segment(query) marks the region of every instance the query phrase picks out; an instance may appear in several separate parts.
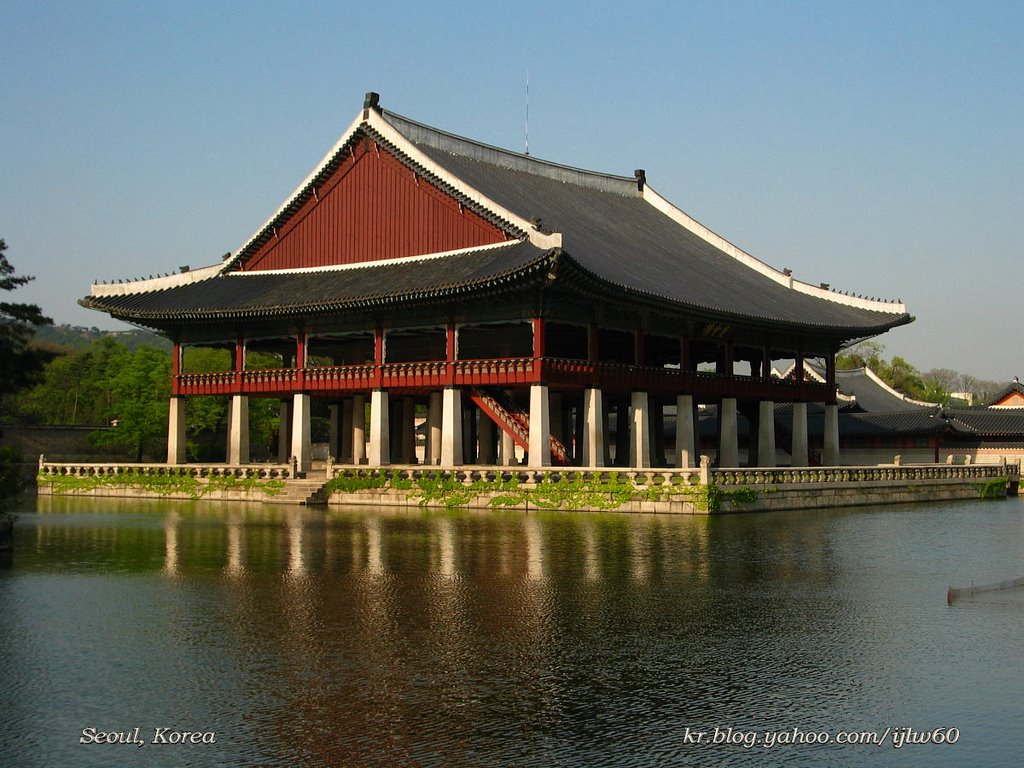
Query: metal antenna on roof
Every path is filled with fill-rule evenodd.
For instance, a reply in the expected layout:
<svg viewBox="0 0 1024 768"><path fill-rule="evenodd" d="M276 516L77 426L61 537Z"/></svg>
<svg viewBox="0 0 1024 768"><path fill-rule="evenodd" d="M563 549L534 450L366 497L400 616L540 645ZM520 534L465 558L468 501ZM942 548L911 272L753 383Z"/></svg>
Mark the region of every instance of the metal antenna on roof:
<svg viewBox="0 0 1024 768"><path fill-rule="evenodd" d="M529 71L527 68L526 77L526 107L525 118L525 154L529 156L529 111L530 99L529 76Z"/></svg>

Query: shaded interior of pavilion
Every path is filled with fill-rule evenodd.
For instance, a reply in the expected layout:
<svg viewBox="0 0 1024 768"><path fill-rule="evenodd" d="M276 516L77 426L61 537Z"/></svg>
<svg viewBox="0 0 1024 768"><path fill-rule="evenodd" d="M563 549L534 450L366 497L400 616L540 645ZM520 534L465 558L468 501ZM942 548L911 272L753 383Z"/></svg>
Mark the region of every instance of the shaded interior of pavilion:
<svg viewBox="0 0 1024 768"><path fill-rule="evenodd" d="M776 407L777 392L793 399L792 383L779 380L772 372L800 355L792 350L739 345L724 339L700 338L564 322L524 320L325 334L263 337L178 346L167 460L185 464L186 402L192 397L223 397L230 403L223 435L223 460L232 465L261 461L298 462L300 470L328 457L342 464L399 465L489 465L645 467L695 467L705 454L720 466L803 466L838 462L834 404L824 403L828 384L806 383L819 398ZM250 399L274 403L279 419L275 437L260 445L249 440ZM220 350L199 360L192 349ZM454 365L464 378L444 378ZM544 363L542 382L534 365ZM822 368L831 371L831 359L824 359Z"/></svg>

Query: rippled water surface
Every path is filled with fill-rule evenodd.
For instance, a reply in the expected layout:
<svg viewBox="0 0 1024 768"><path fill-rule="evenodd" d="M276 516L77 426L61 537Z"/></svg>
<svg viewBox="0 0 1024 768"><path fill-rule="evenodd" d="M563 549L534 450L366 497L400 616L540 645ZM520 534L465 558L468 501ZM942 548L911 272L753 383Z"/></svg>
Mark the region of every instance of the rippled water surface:
<svg viewBox="0 0 1024 768"><path fill-rule="evenodd" d="M1024 577L1024 502L1013 500L847 511L699 518L582 514L350 511L58 498L34 500L17 521L15 551L0 569L0 765L7 766L349 766L913 766L1016 765L1024 741L1024 595L1012 589L946 605L946 588ZM805 743L844 731L877 732L883 746ZM79 743L87 729L138 734L145 745ZM206 734L207 744L153 744L158 728ZM957 743L892 745L908 728ZM757 743L710 743L717 736Z"/></svg>

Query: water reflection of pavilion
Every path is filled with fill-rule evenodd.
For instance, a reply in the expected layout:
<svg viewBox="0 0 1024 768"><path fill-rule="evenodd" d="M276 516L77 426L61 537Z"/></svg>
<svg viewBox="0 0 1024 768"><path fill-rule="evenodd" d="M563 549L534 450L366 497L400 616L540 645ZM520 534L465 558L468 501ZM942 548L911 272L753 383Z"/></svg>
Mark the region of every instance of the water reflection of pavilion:
<svg viewBox="0 0 1024 768"><path fill-rule="evenodd" d="M44 513L36 530L37 550L58 555L65 549L82 547L129 570L145 571L157 568L168 576L219 573L231 581L275 575L301 577L331 574L376 577L414 573L441 581L454 582L464 578L529 582L576 579L594 582L627 577L635 581L663 577L666 566L707 579L727 563L714 561L714 531L721 526L743 525L742 521L683 516L647 516L557 513L499 515L492 512L454 511L351 510L325 512L302 507L211 505L183 509L180 505L80 498L39 497L39 509ZM128 516L122 524L90 525L89 518L60 514L74 510L109 509L122 503L141 513ZM760 517L757 537L772 540L779 525ZM786 547L813 548L811 544L791 540Z"/></svg>
<svg viewBox="0 0 1024 768"><path fill-rule="evenodd" d="M573 701L590 682L580 669L601 666L592 678L612 686L622 676L645 676L635 659L668 658L652 647L620 648L622 640L660 637L649 628L670 624L679 642L663 650L699 661L718 653L697 640L706 622L732 614L737 586L797 581L809 561L825 571L832 554L815 523L796 526L773 518L642 517L613 514L512 514L468 512L314 511L295 507L178 506L124 502L124 517L88 515L90 504L109 513L118 501L50 498L41 501L36 530L36 551L58 563L85 556L115 562L119 569L151 574L173 600L166 627L199 658L211 658L235 696L240 693L268 754L286 744L298 764L318 761L354 764L413 763L422 743L438 744L437 762L458 763L461 747L422 731L451 718L467 722L534 723L539 713L564 720L560 702ZM794 621L794 607L759 617L755 631L777 631ZM505 675L518 693L513 699L494 694L508 687L491 674ZM423 697L432 702L433 713L423 712Z"/></svg>

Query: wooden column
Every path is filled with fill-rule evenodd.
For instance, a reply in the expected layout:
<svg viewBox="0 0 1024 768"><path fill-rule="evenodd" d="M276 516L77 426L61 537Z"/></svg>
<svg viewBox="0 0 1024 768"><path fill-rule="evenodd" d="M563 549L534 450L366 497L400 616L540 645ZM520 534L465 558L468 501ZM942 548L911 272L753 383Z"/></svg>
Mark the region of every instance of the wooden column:
<svg viewBox="0 0 1024 768"><path fill-rule="evenodd" d="M307 341L305 333L298 333L296 336L296 354L295 358L296 378L297 385L299 390L305 389L305 370L307 359Z"/></svg>
<svg viewBox="0 0 1024 768"><path fill-rule="evenodd" d="M172 353L172 367L171 390L172 395L178 395L180 390L180 385L179 378L182 372L183 352L183 348L179 342L174 342Z"/></svg>
<svg viewBox="0 0 1024 768"><path fill-rule="evenodd" d="M540 317L535 317L531 320L533 335L533 356L536 361L545 356L544 330L544 320Z"/></svg>
<svg viewBox="0 0 1024 768"><path fill-rule="evenodd" d="M374 329L374 368L373 377L374 387L379 389L382 385L383 379L383 372L382 368L384 360L384 329L379 326Z"/></svg>
<svg viewBox="0 0 1024 768"><path fill-rule="evenodd" d="M454 384L455 365L457 354L457 329L454 323L449 323L446 327L446 360L447 362L444 382L450 386Z"/></svg>

